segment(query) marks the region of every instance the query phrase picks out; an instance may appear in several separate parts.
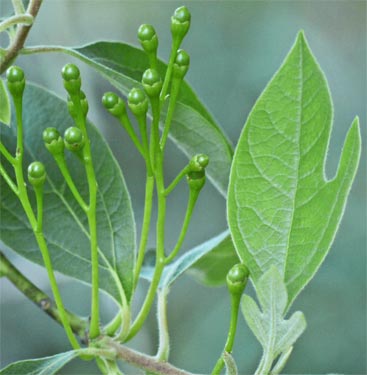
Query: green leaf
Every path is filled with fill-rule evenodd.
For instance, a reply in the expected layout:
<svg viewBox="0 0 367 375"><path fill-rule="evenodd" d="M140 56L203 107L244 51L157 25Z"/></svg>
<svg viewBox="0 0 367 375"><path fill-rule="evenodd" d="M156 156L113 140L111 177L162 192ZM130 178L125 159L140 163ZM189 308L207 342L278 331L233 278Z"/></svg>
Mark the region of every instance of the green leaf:
<svg viewBox="0 0 367 375"><path fill-rule="evenodd" d="M228 235L228 231L225 231L217 236L203 243L188 251L169 265L165 267L161 279L159 286L161 288L168 287L172 285L174 281L186 271L197 261L206 254L211 251L223 241L225 240ZM141 277L151 282L153 276L154 270L154 261L152 265L143 265L141 273Z"/></svg>
<svg viewBox="0 0 367 375"><path fill-rule="evenodd" d="M201 102L188 84L183 81L175 111L170 133L170 138L189 158L198 153L206 153L210 159L210 163L207 169L207 175L217 189L225 196L227 189L230 167L233 153L233 149L228 139ZM143 72L149 67L148 57L142 50L123 43L102 41L80 47L70 48L61 47L62 51L78 58L93 68L126 96L132 87L139 86ZM157 68L163 77L167 64L160 61Z"/></svg>
<svg viewBox="0 0 367 375"><path fill-rule="evenodd" d="M43 144L42 133L45 127L56 126L62 134L73 122L67 111L66 103L46 90L32 85L27 85L24 97L24 142L25 152L24 169L33 161L38 159L45 164L48 177L44 189L44 232L55 270L90 284L91 267L89 235L87 221L84 213L76 202L57 167L55 162ZM129 195L121 171L108 146L94 125L88 124L88 132L90 136L93 158L98 186L97 219L101 288L113 296L120 305L125 297L130 300L133 283L133 270L135 258L135 224ZM8 246L21 255L32 261L42 265L43 261L32 231L22 207L14 194L1 178L1 203L0 239ZM66 157L70 171L81 194L87 202L88 196L88 188L84 168L78 159L67 150ZM2 127L0 131L3 142L9 150L15 150L16 138L16 125L14 122L11 128ZM34 194L29 187L29 195L34 199Z"/></svg>
<svg viewBox="0 0 367 375"><path fill-rule="evenodd" d="M19 361L11 364L6 367L0 371L0 375L52 375L54 374L68 363L79 355L78 351L71 351L62 353L52 356L46 357L39 359L35 359Z"/></svg>
<svg viewBox="0 0 367 375"><path fill-rule="evenodd" d="M340 222L357 168L360 154L360 135L358 119L355 119L346 137L336 176L331 181L325 178L325 160L330 136L332 116L332 105L329 90L324 76L311 52L302 31L289 54L256 103L248 118L236 149L231 171L228 199L228 220L234 243L240 259L249 267L252 277L256 282L271 265L275 265L285 280L289 296L289 305L315 274L329 250Z"/></svg>
<svg viewBox="0 0 367 375"><path fill-rule="evenodd" d="M285 284L276 266L272 266L257 282L255 286L256 292L262 311L259 308L253 299L247 295L243 295L241 305L242 311L248 325L263 348L263 358L257 373L262 374L268 373L274 360L283 353L287 354L290 348L306 328L306 322L302 312L296 312L287 320L283 319L286 311L288 298Z"/></svg>
<svg viewBox="0 0 367 375"><path fill-rule="evenodd" d="M3 80L0 77L0 122L8 126L10 126L11 116L11 109L9 97Z"/></svg>
<svg viewBox="0 0 367 375"><path fill-rule="evenodd" d="M208 241L201 245L202 246L210 248L210 250L192 265L189 270L189 274L193 276L198 281L208 286L220 286L226 284L226 277L228 272L235 264L239 263L238 255L235 250L229 231L226 231L227 235L222 241L213 247L212 241Z"/></svg>

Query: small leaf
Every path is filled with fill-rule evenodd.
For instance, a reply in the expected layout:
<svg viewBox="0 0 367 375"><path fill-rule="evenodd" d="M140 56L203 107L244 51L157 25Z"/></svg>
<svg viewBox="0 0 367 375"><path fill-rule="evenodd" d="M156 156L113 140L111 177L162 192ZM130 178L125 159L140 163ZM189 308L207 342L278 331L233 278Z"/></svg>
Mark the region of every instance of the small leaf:
<svg viewBox="0 0 367 375"><path fill-rule="evenodd" d="M189 158L198 153L206 153L210 159L210 163L207 169L207 175L219 192L226 196L230 167L232 160L233 148L223 131L216 123L188 84L183 82L177 103L171 128L170 138ZM126 96L131 88L141 85L141 79L144 72L150 66L145 51L123 43L101 41L80 47L68 48L61 46L60 50L80 59L98 72ZM167 65L160 60L158 66L159 72L163 78Z"/></svg>
<svg viewBox="0 0 367 375"><path fill-rule="evenodd" d="M0 371L0 375L53 375L68 363L79 355L79 351L70 351L68 352L62 353L52 356L46 357L39 359L35 359L19 361L11 364L1 370Z"/></svg>
<svg viewBox="0 0 367 375"><path fill-rule="evenodd" d="M259 300L262 312L258 307L254 300L247 295L243 296L241 304L243 314L249 327L252 331L262 346L264 350L262 367L260 373L268 373L273 362L277 357L283 353L287 352L306 328L306 322L302 312L296 312L287 320L284 319L288 299L286 287L278 270L275 266L272 266L257 282L255 286L257 296Z"/></svg>
<svg viewBox="0 0 367 375"><path fill-rule="evenodd" d="M228 272L235 264L240 263L228 230L227 232L228 234L220 243L213 247L190 267L189 272L196 280L208 286L220 286L226 284L226 277ZM213 246L210 240L206 242L200 246Z"/></svg>
<svg viewBox="0 0 367 375"><path fill-rule="evenodd" d="M284 368L293 350L293 346L290 346L288 350L284 351L280 356L275 365L271 371L271 375L278 375Z"/></svg>
<svg viewBox="0 0 367 375"><path fill-rule="evenodd" d="M225 351L223 354L223 359L225 363L226 369L226 375L238 375L238 371L235 360L231 354Z"/></svg>
<svg viewBox="0 0 367 375"><path fill-rule="evenodd" d="M168 287L180 276L194 264L198 260L217 246L228 236L228 230L219 235L203 243L188 251L172 263L165 267L161 279L159 286L161 288ZM153 276L154 268L151 264L150 266L143 266L141 274L141 277L151 282Z"/></svg>
<svg viewBox="0 0 367 375"><path fill-rule="evenodd" d="M9 97L8 93L6 89L4 81L0 78L0 122L8 126L10 126L11 118L11 109Z"/></svg>
<svg viewBox="0 0 367 375"><path fill-rule="evenodd" d="M239 257L248 267L255 282L268 270L271 265L275 265L285 280L289 296L288 305L292 302L317 271L329 250L340 222L357 168L360 155L360 135L358 119L355 119L348 133L344 144L337 174L332 180L325 180L325 160L330 136L332 116L332 104L326 80L305 39L304 34L300 32L295 44L279 70L272 79L256 103L248 118L237 146L231 170L228 198L228 220L234 243Z"/></svg>
<svg viewBox="0 0 367 375"><path fill-rule="evenodd" d="M43 130L51 125L57 127L61 134L73 123L67 109L66 103L51 93L39 87L28 84L25 91L24 102L24 169L34 160L42 161L46 168L47 178L44 190L44 234L49 247L54 269L64 274L90 284L91 266L88 224L84 213L76 202L57 167L55 162L43 144L42 135ZM100 286L120 304L125 297L129 300L132 294L133 278L133 270L135 259L135 226L130 198L121 171L108 146L94 125L88 124L88 133L90 137L93 158L98 186L97 209L97 219L100 271ZM0 179L1 203L0 239L17 253L36 263L43 265L43 261L32 231L22 207L18 200L3 179ZM88 199L88 189L84 168L78 159L68 151L66 156L68 167L79 190L86 202ZM1 137L8 150L14 150L16 146L16 123L10 128L0 127ZM35 197L29 186L29 197ZM9 174L13 174L9 167Z"/></svg>

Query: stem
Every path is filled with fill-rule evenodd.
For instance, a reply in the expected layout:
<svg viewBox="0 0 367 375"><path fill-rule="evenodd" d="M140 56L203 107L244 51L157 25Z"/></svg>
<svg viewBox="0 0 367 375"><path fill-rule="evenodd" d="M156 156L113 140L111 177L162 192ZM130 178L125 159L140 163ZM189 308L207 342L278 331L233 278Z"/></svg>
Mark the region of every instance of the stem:
<svg viewBox="0 0 367 375"><path fill-rule="evenodd" d="M4 179L13 192L14 192L18 197L19 193L18 189L16 185L12 180L2 165L1 163L0 165L0 174Z"/></svg>
<svg viewBox="0 0 367 375"><path fill-rule="evenodd" d="M139 125L139 129L141 134L144 153L144 157L146 164L147 172L148 176L152 176L153 174L151 161L150 156L149 144L148 140L147 129L146 116L145 114L142 116L137 116L137 120Z"/></svg>
<svg viewBox="0 0 367 375"><path fill-rule="evenodd" d="M189 166L185 166L176 177L172 182L165 190L165 196L168 196L174 189L181 180L181 179L185 177L185 176L189 171L190 170Z"/></svg>
<svg viewBox="0 0 367 375"><path fill-rule="evenodd" d="M180 41L176 40L174 40L172 44L172 45L169 62L168 65L163 84L160 96L160 109L161 109L164 103L168 88L171 78L172 74L173 66L177 53L180 43Z"/></svg>
<svg viewBox="0 0 367 375"><path fill-rule="evenodd" d="M10 162L13 166L15 162L15 159L10 153L2 142L0 142L0 153L2 153L9 162L9 164Z"/></svg>
<svg viewBox="0 0 367 375"><path fill-rule="evenodd" d="M230 325L224 351L225 352L231 353L233 348L234 341L237 327L238 313L240 301L240 297L231 295L231 312ZM212 375L219 375L224 366L225 362L224 363L223 355L221 355L216 364L212 372Z"/></svg>
<svg viewBox="0 0 367 375"><path fill-rule="evenodd" d="M155 96L150 98L151 105L152 109L152 122L151 126L150 149L150 158L152 163L152 167L155 172L156 166L157 149L159 146L159 129L160 111L159 96Z"/></svg>
<svg viewBox="0 0 367 375"><path fill-rule="evenodd" d="M169 104L165 121L162 137L160 143L162 149L166 148L165 147L173 117L174 111L175 108L178 95L182 80L180 79L173 79L171 87L170 97Z"/></svg>
<svg viewBox="0 0 367 375"><path fill-rule="evenodd" d="M159 333L159 347L158 352L156 356L159 360L164 361L168 361L170 348L169 337L168 323L167 316L167 297L169 290L167 286L161 290L158 291L158 302L157 313Z"/></svg>
<svg viewBox="0 0 367 375"><path fill-rule="evenodd" d="M12 2L13 8L16 14L21 14L25 13L25 9L22 0L12 0Z"/></svg>
<svg viewBox="0 0 367 375"><path fill-rule="evenodd" d="M54 320L62 325L62 321L60 313L55 304L50 298L50 297L38 288L28 279L8 260L4 254L0 250L0 273L8 278L11 283L29 299L39 307ZM65 310L66 315L71 327L72 331L80 337L85 342L87 341L86 334L88 324L85 320L69 311Z"/></svg>
<svg viewBox="0 0 367 375"><path fill-rule="evenodd" d="M165 264L169 263L175 258L179 251L185 238L187 231L191 218L193 211L195 205L199 195L199 191L194 191L190 189L189 198L186 212L184 220L180 234L174 249L173 250L169 256L165 258Z"/></svg>
<svg viewBox="0 0 367 375"><path fill-rule="evenodd" d="M41 186L34 188L34 189L36 197L37 211L37 221L36 232L42 233L43 229L43 186Z"/></svg>
<svg viewBox="0 0 367 375"><path fill-rule="evenodd" d="M144 158L144 151L143 147L140 142L129 119L129 117L125 114L123 114L119 119L120 123L122 126L126 131L130 137L138 151Z"/></svg>
<svg viewBox="0 0 367 375"><path fill-rule="evenodd" d="M59 169L63 176L68 186L74 197L84 212L88 212L88 207L86 203L80 194L74 183L67 166L64 157L63 153L62 155L54 155L54 158L57 164Z"/></svg>
<svg viewBox="0 0 367 375"><path fill-rule="evenodd" d="M10 27L17 24L32 25L34 19L33 16L25 14L21 14L23 15L15 15L8 18L2 22L0 24L0 33L4 31Z"/></svg>
<svg viewBox="0 0 367 375"><path fill-rule="evenodd" d="M34 22L30 25L21 25L18 29L14 39L11 43L9 47L5 56L1 59L0 64L0 74L4 72L11 64L14 59L16 58L20 51L23 47L26 39L31 28ZM43 0L30 0L26 13L36 18L39 10ZM16 3L19 5L19 2ZM13 5L15 4L13 1Z"/></svg>
<svg viewBox="0 0 367 375"><path fill-rule="evenodd" d="M147 242L149 234L149 230L151 218L152 206L153 201L154 181L154 176L147 176L146 182L145 195L144 213L142 229L139 248L138 250L138 254L134 277L134 284L135 288L138 283L140 273L144 258Z"/></svg>
<svg viewBox="0 0 367 375"><path fill-rule="evenodd" d="M113 336L117 331L120 328L122 320L122 313L120 310L118 313L112 320L109 324L105 326L104 331L108 336Z"/></svg>

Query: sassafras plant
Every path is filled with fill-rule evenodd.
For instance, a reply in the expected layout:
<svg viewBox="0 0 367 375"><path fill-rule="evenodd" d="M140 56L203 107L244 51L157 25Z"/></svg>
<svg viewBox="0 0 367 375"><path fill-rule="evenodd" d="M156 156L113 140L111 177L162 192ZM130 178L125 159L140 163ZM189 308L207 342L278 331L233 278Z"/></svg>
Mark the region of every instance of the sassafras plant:
<svg viewBox="0 0 367 375"><path fill-rule="evenodd" d="M340 222L359 162L361 143L358 117L353 121L345 140L336 174L331 180L325 177L325 163L332 123L332 103L326 80L310 49L303 32L299 33L290 52L255 104L247 120L234 152L226 137L184 79L190 65L190 55L180 47L190 27L191 15L185 6L176 9L171 19L172 46L168 64L157 58L158 37L153 26L144 24L137 31L142 50L123 43L97 42L79 48L57 47L22 47L41 4L41 0L30 0L27 10L18 0L13 2L15 15L0 23L0 31L12 30L9 48L1 50L0 72L6 74L0 86L1 154L1 209L0 240L23 257L46 267L53 296L49 297L39 289L1 253L0 273L62 326L70 342L71 350L51 357L17 362L2 369L0 374L55 374L72 359L95 360L102 374L122 374L118 363L125 362L149 373L160 374L190 374L169 364L170 344L167 320L167 295L175 280L187 270L198 265L205 274L213 253L226 253L232 260L219 266L226 278L231 309L227 339L219 359L214 356L212 374L220 374L226 366L227 374L237 374L237 366L232 353L238 320L242 315L264 350L254 374L279 374L286 364L295 343L307 326L303 313L297 311L288 318L288 311L297 296L313 277L329 251ZM69 63L62 68L61 75L66 92L66 102L45 89L26 81L27 64L23 69L13 64L16 56L53 51L66 53L85 63L109 81L116 90L103 94L102 107L112 115L111 120L123 127L145 164L145 194L143 222L137 243L134 217L128 192L122 173L102 135L87 119L89 106L78 67ZM191 217L207 179L227 198L228 230L183 254L179 253L189 229ZM91 285L90 318L85 319L66 309L55 276L55 270ZM175 246L171 249L166 247L166 214L169 207L167 198L184 179L187 185L187 208ZM129 349L127 343L141 331L156 297L160 346L155 357ZM165 180L165 151L168 137L188 156L189 161L170 183ZM117 304L116 316L108 323L100 320L99 290L104 290ZM142 277L150 282L145 298L136 315L132 313L131 306L138 282ZM147 251L148 235L152 229L156 235L155 250ZM258 302L244 292L249 278L254 286ZM154 199L157 203L157 217L152 216ZM8 92L14 104L11 110Z"/></svg>

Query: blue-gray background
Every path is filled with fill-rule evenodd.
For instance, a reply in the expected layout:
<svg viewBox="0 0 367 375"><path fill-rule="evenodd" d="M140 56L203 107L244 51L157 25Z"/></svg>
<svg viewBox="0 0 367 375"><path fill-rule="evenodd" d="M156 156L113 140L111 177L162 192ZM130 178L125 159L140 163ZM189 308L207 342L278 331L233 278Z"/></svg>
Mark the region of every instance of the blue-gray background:
<svg viewBox="0 0 367 375"><path fill-rule="evenodd" d="M186 1L192 15L192 26L183 47L192 55L188 79L235 145L251 107L288 52L299 30L304 29L311 47L328 79L334 103L334 124L326 173L330 178L335 170L345 135L355 115L360 115L363 142L366 136L366 1ZM286 373L309 374L329 373L366 374L366 154L363 150L362 160L341 226L331 251L317 275L296 301L293 309L304 311L308 324L307 330L299 340L286 369ZM113 39L136 44L136 30L141 23L153 23L160 37L160 57L167 59L170 45L169 19L174 9L184 3L173 1L109 1L45 0L27 45L43 44L80 45L96 40ZM176 283L169 297L169 323L172 341L171 363L201 374L210 372L224 344L228 322L229 306L225 288L209 289L199 285L188 276ZM5 280L1 280L1 340L0 344L1 366L18 359L44 356L68 349L67 342L60 328L23 297ZM81 66L87 94L91 103L91 120L103 130L123 169L132 197L139 229L142 216L141 200L143 196L143 166L123 132L103 112L99 103L101 95L111 87L85 66ZM184 247L187 249L226 228L224 201L209 184L200 198ZM17 61L26 71L28 79L38 82L64 96L58 71L70 59L61 55L43 55L21 58ZM261 349L241 318L234 353L241 373L252 373L259 358ZM89 289L62 277L62 288L70 306L82 314L88 315ZM174 244L184 211L182 195L186 190L184 185L173 196L168 216L169 230L168 247ZM157 339L154 312L145 329L133 342L133 346L154 354ZM14 261L39 285L47 290L47 281L41 269L15 257ZM173 177L186 160L171 146L167 169L167 180ZM97 374L95 367L76 361L61 372L65 374ZM0 0L0 15L5 15L11 6L11 0ZM110 304L106 299L105 309L110 311ZM129 368L128 374L136 372Z"/></svg>

